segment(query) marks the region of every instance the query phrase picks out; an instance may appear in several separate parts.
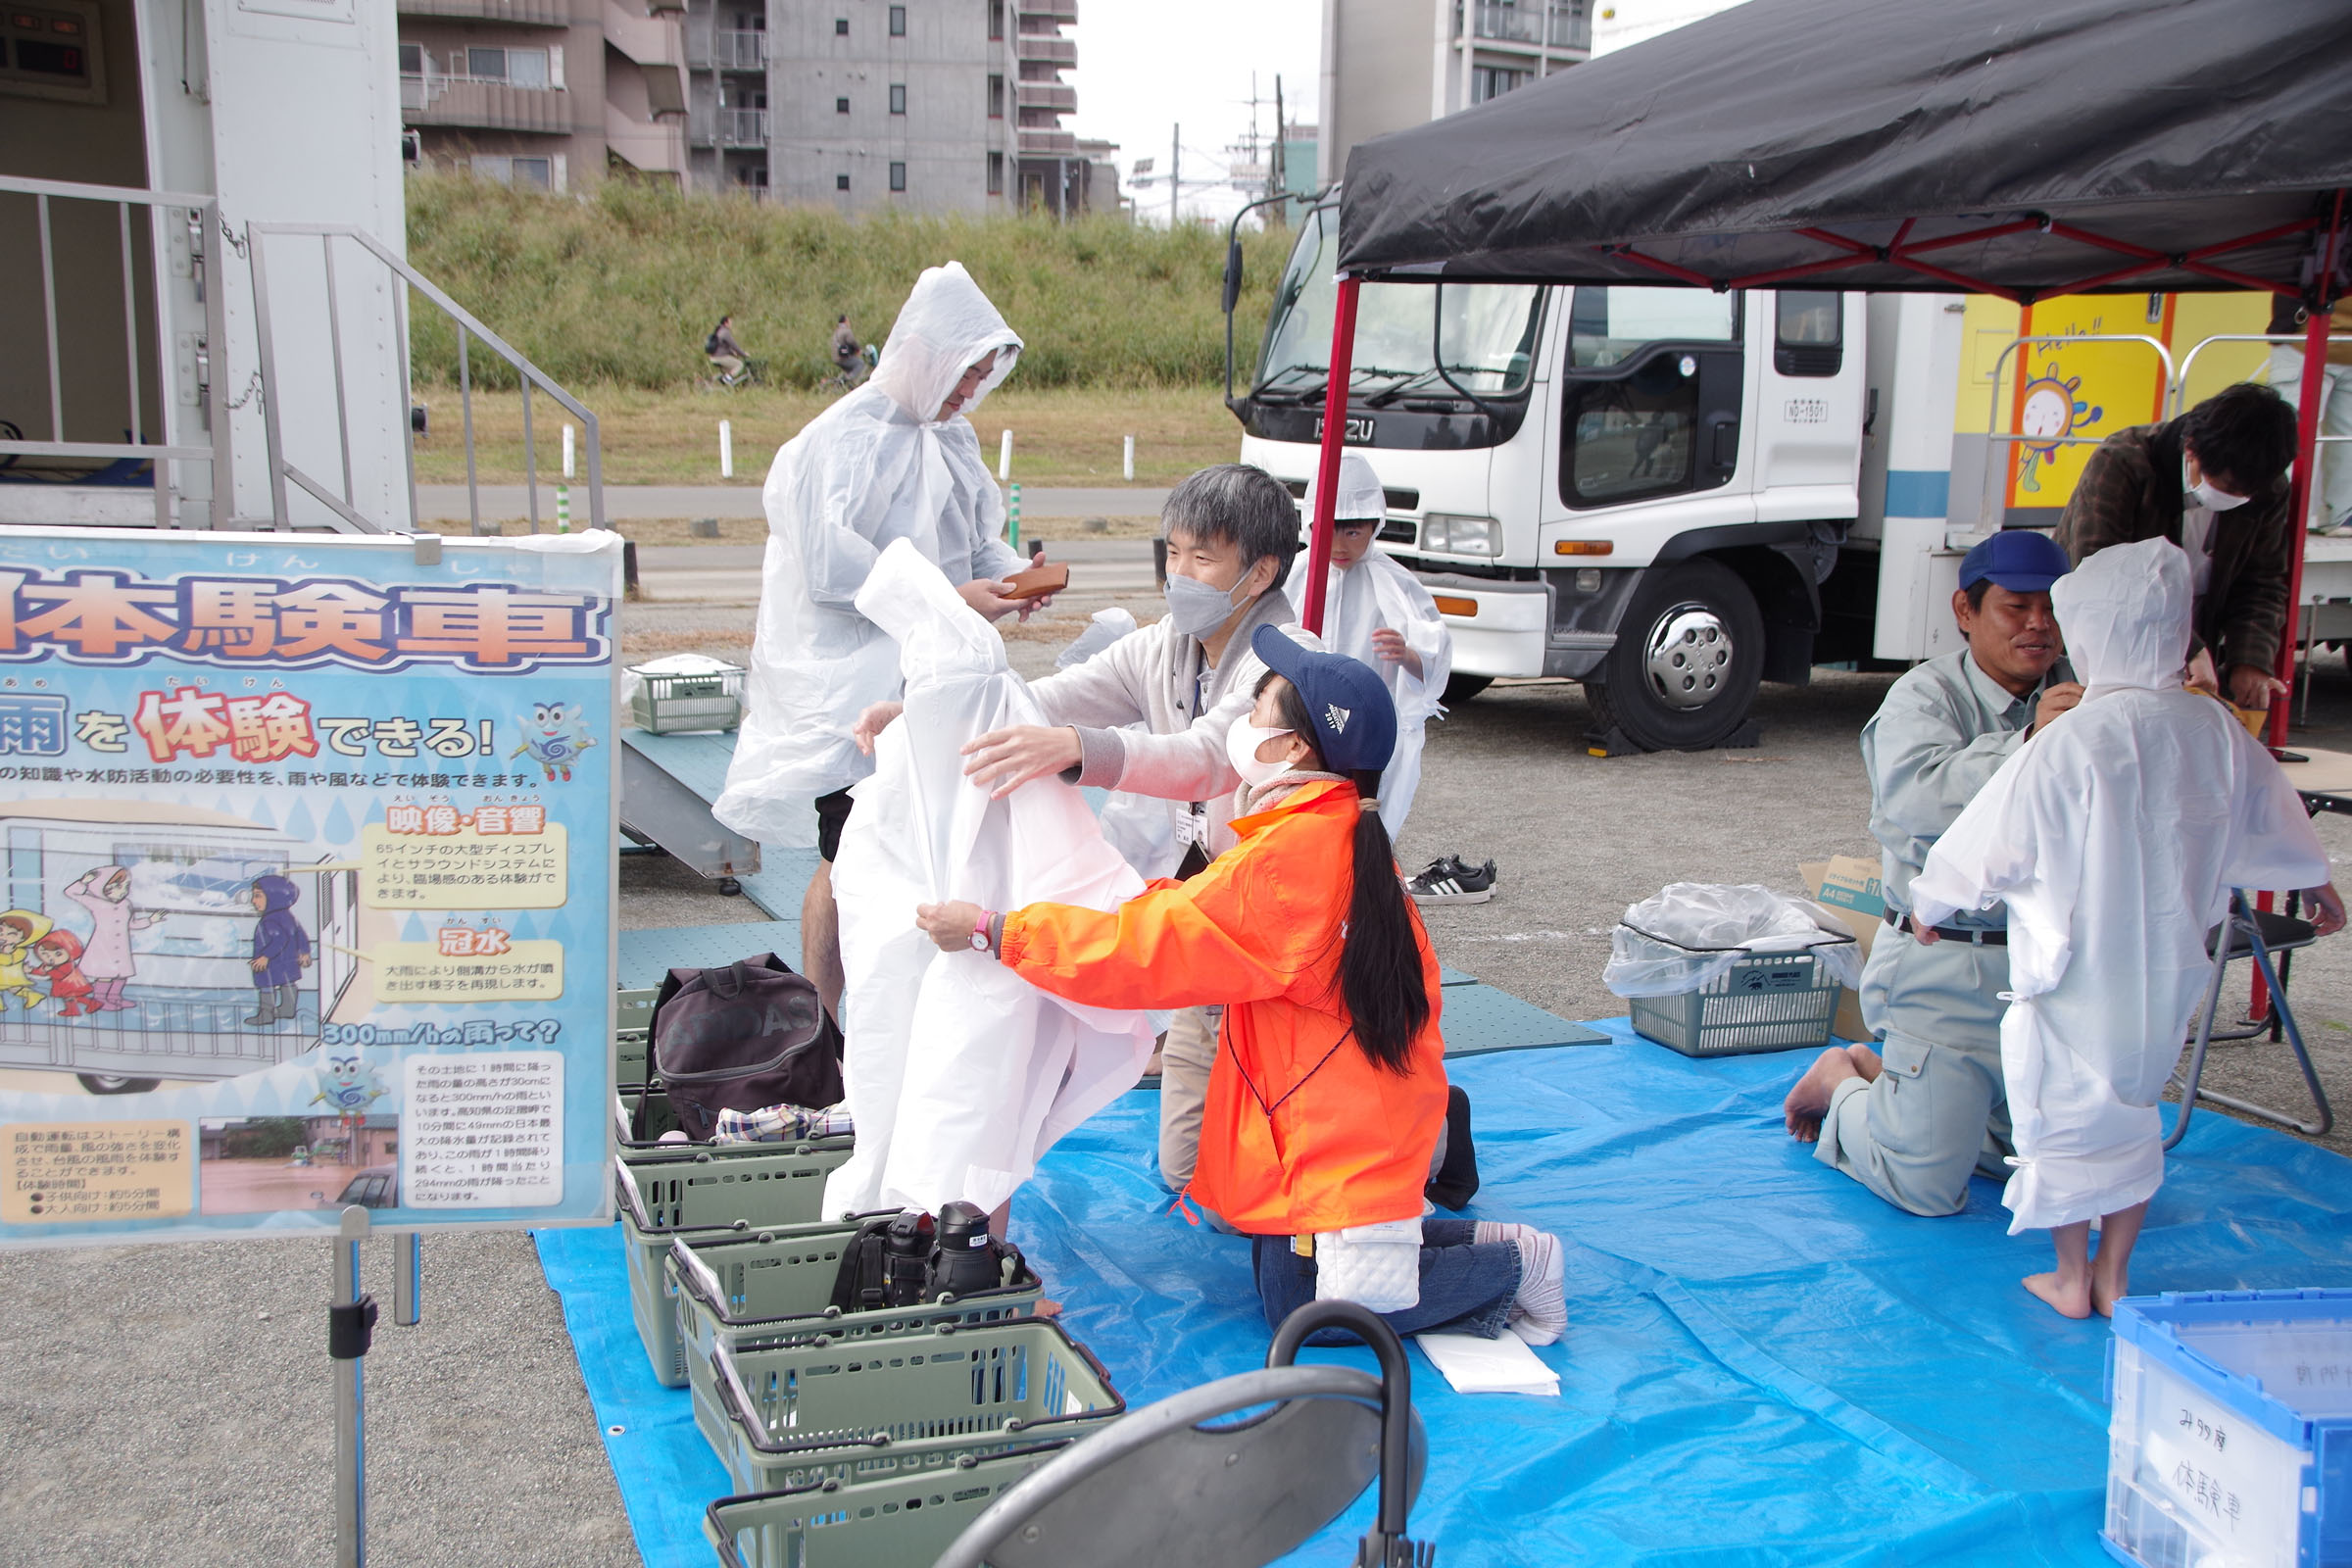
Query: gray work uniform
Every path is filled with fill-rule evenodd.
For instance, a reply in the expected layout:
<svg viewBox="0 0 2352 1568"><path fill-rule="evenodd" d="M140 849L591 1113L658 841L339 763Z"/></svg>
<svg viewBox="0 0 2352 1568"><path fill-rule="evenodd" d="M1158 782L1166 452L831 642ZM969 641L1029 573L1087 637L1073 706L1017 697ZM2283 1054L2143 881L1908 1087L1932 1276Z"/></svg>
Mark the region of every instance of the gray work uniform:
<svg viewBox="0 0 2352 1568"><path fill-rule="evenodd" d="M1815 1154L1897 1206L1928 1217L1956 1213L1965 1206L1971 1171L2003 1177L2010 1145L1999 1038L2008 975L2007 947L1944 938L1931 947L1892 926L1880 932L1861 979L1864 1021L1880 1035L1884 1070L1876 1081L1847 1080L1834 1091ZM1924 662L1896 681L1862 734L1861 749L1874 795L1870 829L1883 848L1882 886L1889 909L1908 911L1910 887L1934 843L2024 741L2042 689L2016 698L1983 671L1966 649ZM1998 907L1956 914L1949 924L2005 934L2006 912ZM2067 678L2062 667L2044 681Z"/></svg>

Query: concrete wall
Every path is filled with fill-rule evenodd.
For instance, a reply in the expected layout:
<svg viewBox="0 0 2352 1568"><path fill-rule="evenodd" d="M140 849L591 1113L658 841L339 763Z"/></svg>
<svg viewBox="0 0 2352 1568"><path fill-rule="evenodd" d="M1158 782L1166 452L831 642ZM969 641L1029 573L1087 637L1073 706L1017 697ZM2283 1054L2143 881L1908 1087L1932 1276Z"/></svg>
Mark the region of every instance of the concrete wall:
<svg viewBox="0 0 2352 1568"><path fill-rule="evenodd" d="M1447 0L1325 0L1325 54L1316 154L1318 186L1342 177L1348 150L1358 143L1378 135L1423 123L1443 112L1444 81L1439 63L1454 53L1445 41L1448 21Z"/></svg>

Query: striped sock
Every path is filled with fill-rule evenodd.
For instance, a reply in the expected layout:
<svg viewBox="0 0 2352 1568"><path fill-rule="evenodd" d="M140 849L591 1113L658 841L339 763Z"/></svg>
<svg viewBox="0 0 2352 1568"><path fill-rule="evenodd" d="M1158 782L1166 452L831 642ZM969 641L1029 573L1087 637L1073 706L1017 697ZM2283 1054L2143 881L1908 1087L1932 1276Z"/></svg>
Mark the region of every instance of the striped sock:
<svg viewBox="0 0 2352 1568"><path fill-rule="evenodd" d="M1522 1274L1508 1326L1527 1344L1539 1346L1557 1342L1567 1325L1564 1292L1564 1249L1556 1237L1531 1230L1527 1235L1512 1239L1521 1255Z"/></svg>

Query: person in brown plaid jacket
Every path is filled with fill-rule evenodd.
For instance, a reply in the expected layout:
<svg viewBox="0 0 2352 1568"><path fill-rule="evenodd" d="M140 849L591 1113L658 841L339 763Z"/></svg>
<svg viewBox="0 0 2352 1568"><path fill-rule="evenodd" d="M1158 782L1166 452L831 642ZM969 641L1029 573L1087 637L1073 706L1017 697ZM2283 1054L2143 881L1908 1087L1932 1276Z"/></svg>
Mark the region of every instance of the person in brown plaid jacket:
<svg viewBox="0 0 2352 1568"><path fill-rule="evenodd" d="M2188 551L2192 567L2194 636L2189 685L2226 695L2242 709L2266 709L2285 688L2273 676L2283 631L2295 532L2289 518L2286 472L2296 450L2296 420L2293 409L2269 386L2234 384L2171 421L2120 430L2095 448L2058 523L2055 538L2077 564L2107 546L2162 536Z"/></svg>

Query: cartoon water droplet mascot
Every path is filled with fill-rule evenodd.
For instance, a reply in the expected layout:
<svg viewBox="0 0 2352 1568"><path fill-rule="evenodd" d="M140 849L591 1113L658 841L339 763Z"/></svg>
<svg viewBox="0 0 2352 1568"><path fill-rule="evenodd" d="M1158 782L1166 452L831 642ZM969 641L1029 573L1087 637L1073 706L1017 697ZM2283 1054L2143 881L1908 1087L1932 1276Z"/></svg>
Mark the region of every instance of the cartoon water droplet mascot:
<svg viewBox="0 0 2352 1568"><path fill-rule="evenodd" d="M547 782L570 781L573 765L585 750L596 744L586 725L580 704L537 703L529 713L517 717L523 740L509 757L528 756L543 768Z"/></svg>
<svg viewBox="0 0 2352 1568"><path fill-rule="evenodd" d="M327 1105L338 1118L345 1140L345 1163L350 1163L359 1144L359 1135L371 1104L388 1092L358 1049L330 1050L317 1072L318 1091L311 1103Z"/></svg>

